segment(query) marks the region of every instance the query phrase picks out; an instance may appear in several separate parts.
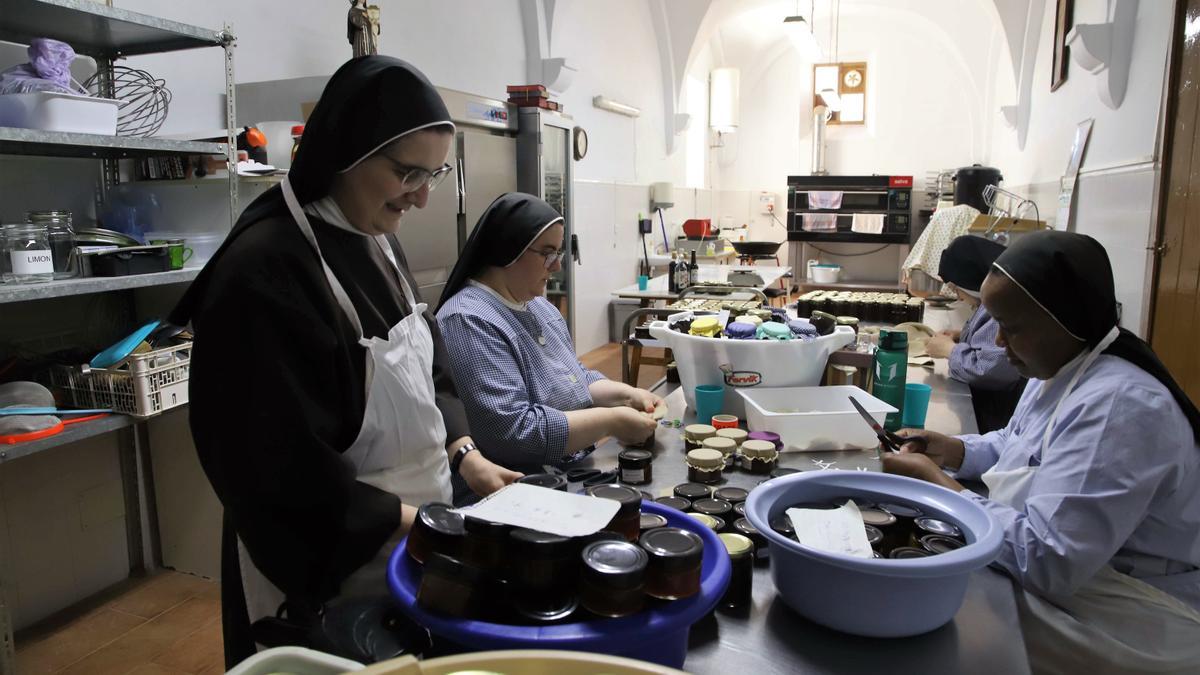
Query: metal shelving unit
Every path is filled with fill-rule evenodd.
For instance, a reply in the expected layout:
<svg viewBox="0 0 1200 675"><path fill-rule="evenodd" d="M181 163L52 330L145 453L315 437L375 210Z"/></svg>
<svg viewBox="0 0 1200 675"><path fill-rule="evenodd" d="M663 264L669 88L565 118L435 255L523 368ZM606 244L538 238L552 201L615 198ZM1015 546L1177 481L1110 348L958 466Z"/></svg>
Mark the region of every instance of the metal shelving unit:
<svg viewBox="0 0 1200 675"><path fill-rule="evenodd" d="M113 97L113 64L119 59L130 56L204 48L221 48L224 53L226 92L226 143L219 143L48 132L0 127L0 155L48 156L100 160L99 200L104 200L107 189L120 181L118 160L169 155L225 155L231 226L236 216L238 178L233 168L235 105L233 50L235 39L227 27L216 31L109 6L93 0L0 0L0 39L26 45L32 37L49 37L69 43L77 53L95 57L101 83L100 94ZM15 446L0 446L0 463L87 438L120 430L118 451L125 488L126 531L132 572L155 566L153 494L149 464L148 431L140 420L120 414L102 419L73 425L54 437ZM0 287L0 304L189 282L196 277L197 269L147 275L69 280L36 285ZM12 675L16 669L10 615L0 577L0 675Z"/></svg>

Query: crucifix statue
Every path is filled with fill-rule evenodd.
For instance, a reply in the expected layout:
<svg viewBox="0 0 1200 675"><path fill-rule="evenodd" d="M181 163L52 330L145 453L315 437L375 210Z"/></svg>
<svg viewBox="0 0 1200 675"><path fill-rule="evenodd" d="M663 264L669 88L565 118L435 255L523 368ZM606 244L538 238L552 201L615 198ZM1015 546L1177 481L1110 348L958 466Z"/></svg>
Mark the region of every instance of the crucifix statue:
<svg viewBox="0 0 1200 675"><path fill-rule="evenodd" d="M351 4L347 19L347 37L353 49L353 57L378 54L378 39L381 32L380 23L380 10L378 5L368 5L365 0L350 0Z"/></svg>

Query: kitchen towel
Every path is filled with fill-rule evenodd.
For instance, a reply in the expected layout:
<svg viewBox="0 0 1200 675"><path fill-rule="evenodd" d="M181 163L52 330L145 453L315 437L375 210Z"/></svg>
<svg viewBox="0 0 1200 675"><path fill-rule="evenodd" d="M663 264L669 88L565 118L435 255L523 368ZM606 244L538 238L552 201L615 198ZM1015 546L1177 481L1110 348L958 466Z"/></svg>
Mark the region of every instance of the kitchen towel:
<svg viewBox="0 0 1200 675"><path fill-rule="evenodd" d="M837 230L837 216L834 214L802 214L802 230L809 232L833 232Z"/></svg>
<svg viewBox="0 0 1200 675"><path fill-rule="evenodd" d="M882 234L884 225L885 214L865 214L857 213L853 215L851 230L856 233L873 234Z"/></svg>
<svg viewBox="0 0 1200 675"><path fill-rule="evenodd" d="M841 208L843 197L843 192L839 191L810 191L808 194L808 202L809 208L816 209L837 209Z"/></svg>

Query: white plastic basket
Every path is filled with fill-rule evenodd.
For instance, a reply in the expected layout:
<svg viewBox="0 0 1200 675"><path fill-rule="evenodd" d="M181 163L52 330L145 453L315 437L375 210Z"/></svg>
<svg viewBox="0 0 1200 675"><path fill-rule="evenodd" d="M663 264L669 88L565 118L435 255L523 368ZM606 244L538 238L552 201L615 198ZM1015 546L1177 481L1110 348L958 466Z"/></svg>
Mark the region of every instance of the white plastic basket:
<svg viewBox="0 0 1200 675"><path fill-rule="evenodd" d="M64 392L72 405L84 408L111 408L117 412L143 418L152 416L187 403L190 366L191 342L185 343L131 356L124 361L110 368L93 368L60 366L51 371L52 384Z"/></svg>

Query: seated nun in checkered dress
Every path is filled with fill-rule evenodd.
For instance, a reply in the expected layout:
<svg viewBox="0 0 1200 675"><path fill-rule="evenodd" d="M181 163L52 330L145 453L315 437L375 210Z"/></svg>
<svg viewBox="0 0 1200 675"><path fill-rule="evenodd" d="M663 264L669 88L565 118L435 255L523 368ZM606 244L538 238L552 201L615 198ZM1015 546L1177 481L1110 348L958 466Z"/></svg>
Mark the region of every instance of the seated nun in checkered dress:
<svg viewBox="0 0 1200 675"><path fill-rule="evenodd" d="M563 218L545 201L524 193L506 193L495 200L481 217L445 287L437 317L448 352L451 371L466 410L473 437L490 460L512 469L539 472L542 465L563 465L587 455L598 440L610 435L625 443L640 443L652 434L656 425L649 414L663 400L648 391L613 381L579 363L563 316L544 296L549 277L560 269L565 252Z"/></svg>

